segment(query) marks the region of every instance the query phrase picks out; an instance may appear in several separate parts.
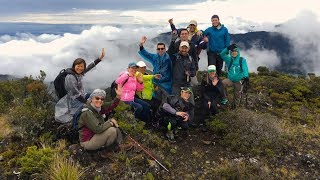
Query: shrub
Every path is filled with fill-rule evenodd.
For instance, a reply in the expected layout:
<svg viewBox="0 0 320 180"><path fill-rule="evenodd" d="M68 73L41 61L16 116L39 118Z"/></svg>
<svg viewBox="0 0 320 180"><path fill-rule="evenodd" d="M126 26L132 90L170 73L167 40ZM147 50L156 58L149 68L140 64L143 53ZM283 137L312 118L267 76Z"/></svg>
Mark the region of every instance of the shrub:
<svg viewBox="0 0 320 180"><path fill-rule="evenodd" d="M28 147L27 150L26 155L25 155L18 160L18 161L21 166L21 171L25 173L31 173L29 174L36 173L40 173L47 169L52 162L53 161L53 157L55 152L52 148L48 147L44 147L39 149L35 146L30 146L32 147Z"/></svg>
<svg viewBox="0 0 320 180"><path fill-rule="evenodd" d="M226 124L222 121L217 119L213 119L215 120L209 122L208 124L208 128L216 134L220 135L224 135L226 133L227 129L227 124Z"/></svg>
<svg viewBox="0 0 320 180"><path fill-rule="evenodd" d="M84 171L78 163L73 161L71 158L67 159L61 156L57 155L55 155L53 159L53 163L50 166L48 171L46 171L47 177L52 180L77 180L81 178L83 176L84 172Z"/></svg>
<svg viewBox="0 0 320 180"><path fill-rule="evenodd" d="M248 153L256 155L264 154L267 155L272 155L276 153L280 153L284 148L283 137L284 134L281 128L281 125L277 118L269 114L258 114L254 112L248 110L242 109L238 109L235 111L231 111L223 113L218 114L216 119L225 123L227 126L224 138L222 142L224 144L232 149L242 153Z"/></svg>
<svg viewBox="0 0 320 180"><path fill-rule="evenodd" d="M233 161L223 160L222 162L213 168L211 177L212 175L213 179L270 179L271 177L270 173L266 167L259 167L262 165L255 165L249 164L243 161L237 162L238 161Z"/></svg>

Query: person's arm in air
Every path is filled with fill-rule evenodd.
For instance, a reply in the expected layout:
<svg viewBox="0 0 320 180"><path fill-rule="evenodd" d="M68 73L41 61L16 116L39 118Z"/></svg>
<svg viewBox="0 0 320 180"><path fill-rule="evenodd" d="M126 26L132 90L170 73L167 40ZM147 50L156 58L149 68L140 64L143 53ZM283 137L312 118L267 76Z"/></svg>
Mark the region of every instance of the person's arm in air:
<svg viewBox="0 0 320 180"><path fill-rule="evenodd" d="M100 57L93 62L88 65L84 71L84 74L91 70L93 68L99 63L100 63L105 55L105 52L103 47L101 53Z"/></svg>

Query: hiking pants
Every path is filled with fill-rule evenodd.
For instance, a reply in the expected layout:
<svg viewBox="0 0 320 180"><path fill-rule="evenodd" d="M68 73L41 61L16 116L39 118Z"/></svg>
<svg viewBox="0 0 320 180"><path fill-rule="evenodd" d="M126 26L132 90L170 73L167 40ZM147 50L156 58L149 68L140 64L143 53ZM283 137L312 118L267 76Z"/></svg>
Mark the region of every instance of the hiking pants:
<svg viewBox="0 0 320 180"><path fill-rule="evenodd" d="M164 119L166 126L170 123L169 122L171 123L171 130L173 130L177 128L177 127L181 127L183 130L187 130L189 127L188 123L189 119L188 121L183 121L183 118L178 116L172 115L170 114L169 116L165 116Z"/></svg>
<svg viewBox="0 0 320 180"><path fill-rule="evenodd" d="M122 140L122 135L119 129L114 127L111 127L99 134L95 134L89 141L81 142L80 143L81 146L85 148L83 149L90 150L96 150L104 146L107 147L115 143L120 144L120 143ZM105 122L108 123L110 122Z"/></svg>
<svg viewBox="0 0 320 180"><path fill-rule="evenodd" d="M208 62L208 66L211 65L215 65L216 67L218 77L220 77L222 72L223 65L223 61L219 54L220 53L214 53L210 51L207 51Z"/></svg>
<svg viewBox="0 0 320 180"><path fill-rule="evenodd" d="M227 96L227 88L232 86L233 87L234 95L233 101L232 104L237 105L239 106L241 91L241 86L242 86L240 82L233 82L227 78L222 81L222 82L225 88L225 93L226 95L224 96Z"/></svg>
<svg viewBox="0 0 320 180"><path fill-rule="evenodd" d="M147 123L150 123L150 108L151 106L146 102L138 98L134 98L134 101L125 101L123 102L129 105L133 108L135 115L135 117Z"/></svg>

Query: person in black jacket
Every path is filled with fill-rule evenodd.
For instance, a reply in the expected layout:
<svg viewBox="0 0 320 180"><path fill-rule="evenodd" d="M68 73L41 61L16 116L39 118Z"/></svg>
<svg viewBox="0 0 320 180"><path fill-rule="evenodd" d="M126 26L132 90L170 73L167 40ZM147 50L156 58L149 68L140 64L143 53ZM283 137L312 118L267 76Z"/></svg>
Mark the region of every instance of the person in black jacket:
<svg viewBox="0 0 320 180"><path fill-rule="evenodd" d="M173 46L169 47L168 53L172 62L173 74L173 80L172 91L173 95L180 95L181 87L191 87L191 77L194 77L196 74L195 60L189 55L189 50L190 46L188 42L186 41L182 41L179 46L179 50L176 54ZM194 112L192 111L188 122L190 126L197 126L194 122ZM190 101L194 106L194 95L192 94L191 93Z"/></svg>
<svg viewBox="0 0 320 180"><path fill-rule="evenodd" d="M220 106L220 104L226 105L227 101L228 101L225 96L224 87L222 82L216 75L216 67L215 65L211 65L209 66L208 67L208 74L205 74L205 75L201 83L201 92L203 99L203 113L206 118L210 115L214 115L218 113L218 106ZM206 131L205 118L202 118L202 120L201 124L203 124L203 131Z"/></svg>
<svg viewBox="0 0 320 180"><path fill-rule="evenodd" d="M172 96L168 96L167 99L160 108L160 114L162 117L164 121L163 121L167 129L166 137L170 140L174 140L174 136L173 132L177 127L181 127L182 129L187 130L189 126L188 123L190 117L190 113L194 108L193 104L190 103L190 98L192 94L192 91L190 87L182 87L180 91L180 95Z"/></svg>

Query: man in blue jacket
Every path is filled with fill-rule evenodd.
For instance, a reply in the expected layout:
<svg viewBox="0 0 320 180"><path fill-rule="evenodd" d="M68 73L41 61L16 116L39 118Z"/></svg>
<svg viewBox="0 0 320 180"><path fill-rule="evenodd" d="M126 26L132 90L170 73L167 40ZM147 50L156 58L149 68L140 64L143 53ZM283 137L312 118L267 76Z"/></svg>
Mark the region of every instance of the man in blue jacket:
<svg viewBox="0 0 320 180"><path fill-rule="evenodd" d="M226 64L228 68L228 73L227 78L222 81L223 84L225 88L232 86L234 87L234 100L233 104L235 105L239 105L238 101L240 100L239 98L242 92L241 88L242 84L249 84L249 75L248 66L245 58L241 57L240 56L240 51L236 44L232 44L223 50L220 54L221 57ZM226 89L225 92L227 92Z"/></svg>
<svg viewBox="0 0 320 180"><path fill-rule="evenodd" d="M160 88L160 89L165 91L165 93L171 95L172 93L172 63L168 54L166 50L165 44L161 42L157 44L157 53L155 54L149 53L146 49L145 51L144 45L148 37L144 36L143 36L140 41L140 48L139 55L147 61L151 63L153 67L153 74L159 74L161 75L160 79L157 79L153 78L153 83Z"/></svg>
<svg viewBox="0 0 320 180"><path fill-rule="evenodd" d="M222 76L221 75L223 64L223 62L219 54L222 50L230 45L230 36L226 27L220 23L220 21L218 15L214 15L211 17L212 27L207 28L203 33L205 37L202 39L206 42L209 42L209 48L207 52L208 60L208 66L211 65L215 65L217 69L217 72L218 76Z"/></svg>

